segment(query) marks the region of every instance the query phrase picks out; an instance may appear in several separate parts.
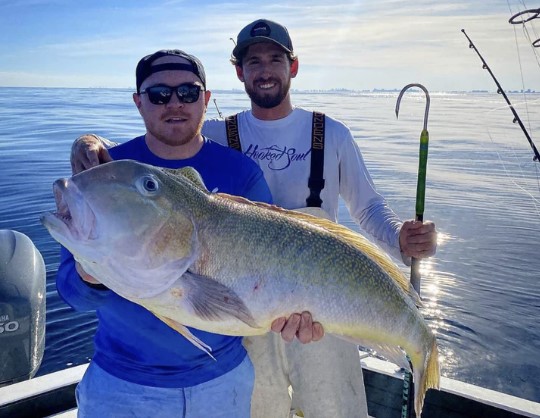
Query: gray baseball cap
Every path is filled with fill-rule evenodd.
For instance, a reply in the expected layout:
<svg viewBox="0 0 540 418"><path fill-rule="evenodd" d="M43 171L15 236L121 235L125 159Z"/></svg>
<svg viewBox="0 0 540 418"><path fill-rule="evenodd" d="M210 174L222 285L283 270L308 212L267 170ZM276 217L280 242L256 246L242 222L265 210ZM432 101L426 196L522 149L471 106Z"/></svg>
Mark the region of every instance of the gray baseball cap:
<svg viewBox="0 0 540 418"><path fill-rule="evenodd" d="M234 58L239 59L246 48L251 45L262 42L271 42L279 46L289 53L293 53L293 45L287 29L283 26L275 22L264 19L260 19L251 23L242 29L238 34L235 48L233 50L232 54Z"/></svg>

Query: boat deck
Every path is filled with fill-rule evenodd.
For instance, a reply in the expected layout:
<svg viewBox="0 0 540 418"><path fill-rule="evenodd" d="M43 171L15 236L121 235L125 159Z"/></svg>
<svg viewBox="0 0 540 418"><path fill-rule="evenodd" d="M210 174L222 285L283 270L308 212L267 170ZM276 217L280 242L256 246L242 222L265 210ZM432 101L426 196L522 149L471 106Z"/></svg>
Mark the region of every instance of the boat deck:
<svg viewBox="0 0 540 418"><path fill-rule="evenodd" d="M477 418L481 417L498 418L540 418L540 404L513 396L442 377L440 391L431 390L427 393L422 418ZM87 365L82 365L0 388L0 418L26 416L36 417L76 418L75 388L85 372ZM360 357L363 366L369 413L373 418L395 418L401 416L403 375L394 364L375 358L361 352Z"/></svg>

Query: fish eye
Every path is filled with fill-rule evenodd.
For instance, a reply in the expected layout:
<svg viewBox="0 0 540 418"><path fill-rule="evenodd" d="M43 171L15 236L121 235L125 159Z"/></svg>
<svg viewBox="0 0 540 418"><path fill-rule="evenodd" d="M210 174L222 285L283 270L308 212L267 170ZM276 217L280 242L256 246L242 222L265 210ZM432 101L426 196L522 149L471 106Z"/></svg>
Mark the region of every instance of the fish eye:
<svg viewBox="0 0 540 418"><path fill-rule="evenodd" d="M145 195L153 195L157 193L159 189L159 184L158 180L154 177L150 175L144 175L137 183L137 187L140 192Z"/></svg>

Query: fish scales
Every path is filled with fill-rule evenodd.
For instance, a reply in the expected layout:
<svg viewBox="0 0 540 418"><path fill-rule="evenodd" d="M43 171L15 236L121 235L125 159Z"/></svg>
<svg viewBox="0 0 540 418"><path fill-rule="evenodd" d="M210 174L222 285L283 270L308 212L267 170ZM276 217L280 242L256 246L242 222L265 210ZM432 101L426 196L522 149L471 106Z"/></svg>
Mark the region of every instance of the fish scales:
<svg viewBox="0 0 540 418"><path fill-rule="evenodd" d="M162 169L126 160L108 163L55 183L58 213L43 216L42 221L53 237L70 250L88 273L122 296L144 306L199 347L209 353L211 349L193 337L185 326L228 335L258 335L269 332L273 320L296 312L311 311L314 320L321 322L326 332L375 350L400 365L407 367L404 351L412 362L415 384L415 409L419 417L426 390L439 385L438 353L435 338L416 306L418 299L401 270L377 247L360 235L330 221L264 204L256 204L241 198L208 192L196 171L190 168L175 170Z"/></svg>

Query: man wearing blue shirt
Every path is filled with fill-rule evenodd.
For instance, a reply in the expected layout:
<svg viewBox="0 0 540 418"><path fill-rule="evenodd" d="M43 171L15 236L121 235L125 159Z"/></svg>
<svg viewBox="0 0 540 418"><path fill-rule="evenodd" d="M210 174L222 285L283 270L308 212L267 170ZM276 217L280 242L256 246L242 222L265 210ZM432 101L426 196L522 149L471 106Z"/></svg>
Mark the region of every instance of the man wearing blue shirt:
<svg viewBox="0 0 540 418"><path fill-rule="evenodd" d="M248 418L250 414L250 401L254 378L253 367L239 337L224 336L191 329L194 335L212 347L213 359L145 309L119 296L85 273L66 249L62 248L57 280L58 292L67 303L77 310L96 310L99 322L95 338L95 355L76 392L80 417L130 416L149 417L227 417ZM158 166L170 168L193 167L200 173L208 189L245 197L255 201L271 202L271 195L262 173L255 163L240 153L217 144L201 135L201 128L211 93L206 88L206 79L203 67L197 58L180 50L157 51L141 59L136 70L137 91L133 95L133 99L145 123L147 133L110 150L111 159L131 159ZM289 320L289 333L297 334L299 328L311 330L311 322L296 315Z"/></svg>

